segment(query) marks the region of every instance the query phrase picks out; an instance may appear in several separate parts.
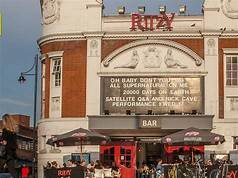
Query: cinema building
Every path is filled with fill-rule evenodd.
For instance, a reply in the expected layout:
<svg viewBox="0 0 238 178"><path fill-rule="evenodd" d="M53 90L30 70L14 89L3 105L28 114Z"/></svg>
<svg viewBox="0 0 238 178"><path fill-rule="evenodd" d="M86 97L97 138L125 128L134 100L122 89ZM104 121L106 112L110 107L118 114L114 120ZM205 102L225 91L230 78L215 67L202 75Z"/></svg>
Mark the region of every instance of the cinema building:
<svg viewBox="0 0 238 178"><path fill-rule="evenodd" d="M38 125L38 142L39 146L38 163L39 177L42 177L43 167L47 161L55 160L61 163L80 151L78 147L65 147L53 148L45 143L51 137L80 127L94 130L111 137L111 144L102 146L83 146L84 154L92 159L99 159L99 152L104 161L120 161L129 167L161 156L164 151L164 146L156 142L163 136L191 127L208 130L225 136L226 142L216 146L205 146L205 152L211 151L216 154L226 154L235 148L234 141L238 134L238 6L236 0L205 0L202 15L196 16L180 15L176 13L161 13L149 15L136 13L107 16L103 16L103 3L95 0L43 0L41 4L42 10L42 36L38 41L41 51L42 73L42 117Z"/></svg>

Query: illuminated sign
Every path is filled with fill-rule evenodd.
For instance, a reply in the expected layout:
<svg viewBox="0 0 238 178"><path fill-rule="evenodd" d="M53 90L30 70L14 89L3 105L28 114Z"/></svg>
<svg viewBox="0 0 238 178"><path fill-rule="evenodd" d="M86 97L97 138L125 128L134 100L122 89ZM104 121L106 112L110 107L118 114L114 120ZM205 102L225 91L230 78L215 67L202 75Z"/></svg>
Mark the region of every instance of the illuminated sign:
<svg viewBox="0 0 238 178"><path fill-rule="evenodd" d="M171 13L171 15L168 15L164 13L160 14L162 15L148 15L132 14L131 17L131 31L141 30L142 31L152 31L159 30L159 29L167 31L171 31L173 27L171 26L174 18L175 13Z"/></svg>
<svg viewBox="0 0 238 178"><path fill-rule="evenodd" d="M125 114L127 109L131 111L131 113L147 114L149 109L156 113L168 113L172 110L177 113L191 113L193 109L199 113L203 113L203 78L198 77L194 78L190 77L180 77L182 78L174 77L103 77L103 83L104 87L103 94L103 105L102 110L107 110L111 113L121 113ZM154 124L152 121L152 125Z"/></svg>

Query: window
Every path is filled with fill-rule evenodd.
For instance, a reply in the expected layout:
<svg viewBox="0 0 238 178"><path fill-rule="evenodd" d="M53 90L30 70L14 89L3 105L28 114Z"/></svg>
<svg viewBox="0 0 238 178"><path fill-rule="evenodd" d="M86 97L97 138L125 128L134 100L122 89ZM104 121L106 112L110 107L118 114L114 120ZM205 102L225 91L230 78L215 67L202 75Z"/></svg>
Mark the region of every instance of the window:
<svg viewBox="0 0 238 178"><path fill-rule="evenodd" d="M53 79L53 83L55 87L59 87L61 84L61 58L57 57L58 58L54 58L52 62L53 62L53 67L52 71Z"/></svg>
<svg viewBox="0 0 238 178"><path fill-rule="evenodd" d="M226 85L229 86L238 86L238 55L227 55L226 58Z"/></svg>

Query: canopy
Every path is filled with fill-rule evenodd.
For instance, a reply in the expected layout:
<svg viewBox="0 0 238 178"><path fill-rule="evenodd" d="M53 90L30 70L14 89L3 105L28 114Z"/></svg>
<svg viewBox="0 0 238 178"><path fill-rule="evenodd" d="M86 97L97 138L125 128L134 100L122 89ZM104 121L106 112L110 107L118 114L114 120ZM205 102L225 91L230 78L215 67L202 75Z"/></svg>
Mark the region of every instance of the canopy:
<svg viewBox="0 0 238 178"><path fill-rule="evenodd" d="M166 136L161 139L161 142L168 145L177 145L175 146L184 145L188 145L186 146L192 145L190 146L197 145L216 145L219 143L223 143L225 140L224 136L210 132L209 130L203 130L196 128L192 127L172 134Z"/></svg>
<svg viewBox="0 0 238 178"><path fill-rule="evenodd" d="M53 137L47 140L47 144L51 145L62 146L76 146L80 145L80 157L83 158L82 151L82 145L98 145L106 143L107 140L109 140L109 137L103 135L96 132L81 128L79 128L69 132L59 135Z"/></svg>
<svg viewBox="0 0 238 178"><path fill-rule="evenodd" d="M108 140L110 139L106 136L98 133L97 132L81 128L79 128L69 132L59 135L53 137L47 140L47 144L51 145L62 146L77 146L82 144L85 145L99 145Z"/></svg>

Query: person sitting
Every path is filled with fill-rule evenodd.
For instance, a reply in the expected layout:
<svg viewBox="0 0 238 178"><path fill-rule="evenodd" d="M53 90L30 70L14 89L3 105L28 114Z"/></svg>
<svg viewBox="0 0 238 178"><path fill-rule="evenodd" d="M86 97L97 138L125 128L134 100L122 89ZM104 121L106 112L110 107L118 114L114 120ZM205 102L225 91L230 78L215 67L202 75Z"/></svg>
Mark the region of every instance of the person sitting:
<svg viewBox="0 0 238 178"><path fill-rule="evenodd" d="M120 176L120 170L118 166L117 166L115 162L112 162L112 174L113 178L119 178Z"/></svg>
<svg viewBox="0 0 238 178"><path fill-rule="evenodd" d="M51 168L58 168L58 163L56 161L52 161L51 166L52 164Z"/></svg>
<svg viewBox="0 0 238 178"><path fill-rule="evenodd" d="M94 173L95 178L104 178L104 172L103 167L100 161L98 160L97 159L95 166L95 175Z"/></svg>
<svg viewBox="0 0 238 178"><path fill-rule="evenodd" d="M72 160L68 160L66 164L68 168L69 167L75 167L76 166Z"/></svg>
<svg viewBox="0 0 238 178"><path fill-rule="evenodd" d="M112 178L112 167L111 169L109 165L105 165L104 168L104 177L107 178Z"/></svg>
<svg viewBox="0 0 238 178"><path fill-rule="evenodd" d="M95 169L95 165L94 161L90 161L90 162L87 166L87 173L88 175L93 177L94 175Z"/></svg>

